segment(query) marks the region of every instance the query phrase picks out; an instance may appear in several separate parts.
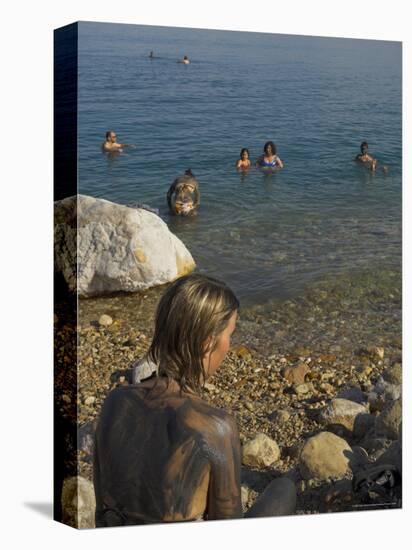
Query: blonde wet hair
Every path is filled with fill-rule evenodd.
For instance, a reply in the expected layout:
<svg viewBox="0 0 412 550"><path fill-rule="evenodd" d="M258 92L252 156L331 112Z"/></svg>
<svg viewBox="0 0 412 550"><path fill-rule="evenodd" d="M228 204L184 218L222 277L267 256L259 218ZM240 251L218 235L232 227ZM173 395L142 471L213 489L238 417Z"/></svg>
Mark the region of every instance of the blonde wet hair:
<svg viewBox="0 0 412 550"><path fill-rule="evenodd" d="M212 351L218 342L217 337L226 327L232 314L239 309L239 303L234 293L225 283L214 278L199 274L191 274L178 279L170 286L160 300L156 310L154 335L148 354L149 359L158 365L158 376L165 376L178 382L182 390L199 390L206 379L203 361L206 351ZM207 350L209 344L213 346Z"/></svg>

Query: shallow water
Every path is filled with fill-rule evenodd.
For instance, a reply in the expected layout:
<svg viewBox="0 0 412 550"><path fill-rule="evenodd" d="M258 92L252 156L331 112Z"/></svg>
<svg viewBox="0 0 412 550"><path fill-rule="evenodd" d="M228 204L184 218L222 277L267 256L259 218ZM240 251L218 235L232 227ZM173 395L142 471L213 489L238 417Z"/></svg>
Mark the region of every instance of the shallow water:
<svg viewBox="0 0 412 550"><path fill-rule="evenodd" d="M297 297L310 283L358 272L379 277L379 273L401 270L401 43L377 41L286 36L279 35L82 23L79 32L79 192L126 204L140 201L160 210L160 215L191 251L200 271L222 278L235 289L243 305L253 306L271 300ZM166 206L166 193L174 178L190 166L201 185L201 205L198 217L190 219L170 218ZM286 167L272 176L253 169L247 174L238 174L234 168L241 147L249 147L253 161L261 154L264 141L272 139ZM388 174L370 172L352 161L363 139L368 140L371 153L390 168ZM114 129L120 141L137 145L114 158L102 154L99 148L107 129ZM193 61L188 67L175 62L186 53ZM150 61L148 55L150 49L159 57Z"/></svg>

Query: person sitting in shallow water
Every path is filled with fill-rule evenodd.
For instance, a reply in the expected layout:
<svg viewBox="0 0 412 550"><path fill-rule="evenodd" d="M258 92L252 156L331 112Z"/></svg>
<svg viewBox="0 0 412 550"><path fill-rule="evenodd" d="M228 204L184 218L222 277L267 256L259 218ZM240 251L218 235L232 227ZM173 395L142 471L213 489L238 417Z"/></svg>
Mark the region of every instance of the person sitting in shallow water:
<svg viewBox="0 0 412 550"><path fill-rule="evenodd" d="M200 204L200 197L199 184L190 168L185 171L183 176L176 178L170 187L167 194L167 200L170 211L175 215L188 216L196 215Z"/></svg>
<svg viewBox="0 0 412 550"><path fill-rule="evenodd" d="M257 160L256 165L262 168L268 168L272 169L283 168L284 164L281 159L277 156L276 151L276 145L271 141L267 141L264 146L264 154Z"/></svg>
<svg viewBox="0 0 412 550"><path fill-rule="evenodd" d="M190 64L190 61L187 55L184 55L183 59L179 61L179 63L188 64Z"/></svg>
<svg viewBox="0 0 412 550"><path fill-rule="evenodd" d="M251 164L249 157L249 150L246 148L242 148L240 153L240 157L236 164L236 168L240 170L246 170L250 168Z"/></svg>
<svg viewBox="0 0 412 550"><path fill-rule="evenodd" d="M159 370L138 384L123 385L110 392L103 405L95 436L94 481L96 500L96 527L183 521L242 518L241 487L241 450L238 430L233 416L203 400L199 394L201 387L217 371L229 350L231 338L236 326L239 303L233 292L221 281L199 274L192 274L176 280L162 296L156 310L154 334L148 356ZM286 478L278 478L271 482L246 516L257 517L294 514L296 505L296 490L293 482Z"/></svg>
<svg viewBox="0 0 412 550"><path fill-rule="evenodd" d="M105 152L122 152L123 148L128 147L135 147L127 144L123 144L117 143L117 136L115 132L110 130L106 132L105 138L105 142L103 142L102 146L102 150Z"/></svg>
<svg viewBox="0 0 412 550"><path fill-rule="evenodd" d="M369 156L368 149L368 143L365 141L363 141L360 146L361 153L356 156L355 159L357 161L366 164L372 171L376 171L377 160L370 155Z"/></svg>

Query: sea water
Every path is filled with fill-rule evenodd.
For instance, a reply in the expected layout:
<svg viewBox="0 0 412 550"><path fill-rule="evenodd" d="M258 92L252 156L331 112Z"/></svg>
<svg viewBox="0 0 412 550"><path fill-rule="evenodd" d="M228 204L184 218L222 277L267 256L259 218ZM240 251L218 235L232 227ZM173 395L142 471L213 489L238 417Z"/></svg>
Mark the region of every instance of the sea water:
<svg viewBox="0 0 412 550"><path fill-rule="evenodd" d="M155 208L174 234L181 239L193 255L199 271L223 279L235 290L243 305L259 305L271 300L297 297L304 289L328 280L373 280L378 289L388 281L399 290L401 261L402 122L401 103L401 43L395 42L109 24L79 23L78 192L124 204L143 203ZM191 218L172 217L167 210L166 193L172 181L190 167L200 183L201 203L198 216ZM248 147L253 164L268 140L274 141L285 169L269 175L255 168L240 175L234 167L242 147ZM389 169L374 173L353 161L363 140L368 141L370 153ZM101 153L106 130L115 130L119 142L136 145L115 156ZM187 66L177 62L186 54L192 62ZM350 283L352 294L357 285Z"/></svg>

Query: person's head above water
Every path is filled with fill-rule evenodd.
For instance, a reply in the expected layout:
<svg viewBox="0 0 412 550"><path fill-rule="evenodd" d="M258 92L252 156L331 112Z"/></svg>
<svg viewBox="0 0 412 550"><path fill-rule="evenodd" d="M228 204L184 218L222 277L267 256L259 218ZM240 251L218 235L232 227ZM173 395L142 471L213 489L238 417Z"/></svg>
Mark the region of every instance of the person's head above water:
<svg viewBox="0 0 412 550"><path fill-rule="evenodd" d="M242 160L246 160L250 156L249 154L249 150L246 148L242 148L240 152L240 157Z"/></svg>
<svg viewBox="0 0 412 550"><path fill-rule="evenodd" d="M267 155L276 155L276 145L271 141L269 141L265 143L264 148L264 153Z"/></svg>
<svg viewBox="0 0 412 550"><path fill-rule="evenodd" d="M362 153L363 154L367 153L368 149L368 143L365 141L363 141L360 146L360 149Z"/></svg>
<svg viewBox="0 0 412 550"><path fill-rule="evenodd" d="M215 372L224 359L230 346L230 337L235 328L239 303L231 289L224 283L216 279L199 274L192 274L180 278L172 284L161 298L156 310L154 335L148 354L150 359L159 366L158 376L165 376L176 381L182 390L199 390L207 378Z"/></svg>
<svg viewBox="0 0 412 550"><path fill-rule="evenodd" d="M111 130L110 130L105 133L106 141L108 141L112 143L116 142L117 136L115 132Z"/></svg>

